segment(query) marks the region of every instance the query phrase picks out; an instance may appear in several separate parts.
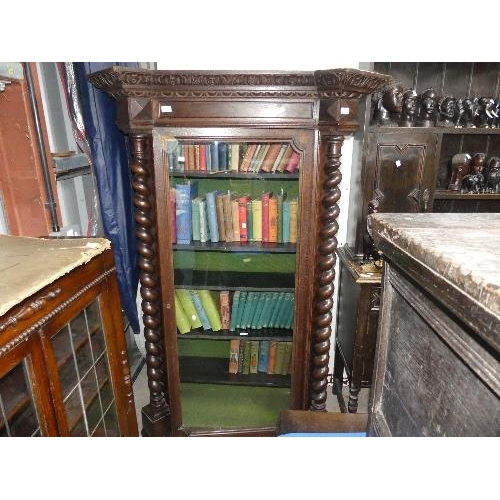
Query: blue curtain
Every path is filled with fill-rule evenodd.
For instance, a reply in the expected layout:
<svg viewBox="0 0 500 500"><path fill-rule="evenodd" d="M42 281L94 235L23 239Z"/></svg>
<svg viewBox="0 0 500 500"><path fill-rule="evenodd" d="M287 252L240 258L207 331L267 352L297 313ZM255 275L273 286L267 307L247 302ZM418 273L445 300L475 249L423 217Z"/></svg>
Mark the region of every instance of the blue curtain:
<svg viewBox="0 0 500 500"><path fill-rule="evenodd" d="M116 65L132 67L139 67L139 63L107 62L82 62L73 64L79 91L85 128L92 155L100 204L103 229L105 235L112 243L123 310L135 332L139 333L139 323L136 302L138 280L133 199L129 161L128 138L116 127L116 101L104 92L97 89L88 82L86 75Z"/></svg>

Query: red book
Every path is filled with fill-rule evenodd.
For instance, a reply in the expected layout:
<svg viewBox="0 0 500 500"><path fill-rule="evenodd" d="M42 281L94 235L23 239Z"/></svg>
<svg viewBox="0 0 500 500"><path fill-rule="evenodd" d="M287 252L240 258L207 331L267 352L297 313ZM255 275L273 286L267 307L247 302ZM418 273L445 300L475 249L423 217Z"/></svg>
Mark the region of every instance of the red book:
<svg viewBox="0 0 500 500"><path fill-rule="evenodd" d="M171 243L174 244L177 242L176 235L177 234L176 227L176 195L175 188L170 188L168 199L169 203L169 212Z"/></svg>
<svg viewBox="0 0 500 500"><path fill-rule="evenodd" d="M240 242L248 242L248 232L247 209L247 204L250 200L250 196L246 195L239 198L238 202L239 206L239 214L240 236Z"/></svg>
<svg viewBox="0 0 500 500"><path fill-rule="evenodd" d="M205 171L207 170L206 161L206 145L204 144L200 144L199 147L199 170L201 171Z"/></svg>
<svg viewBox="0 0 500 500"><path fill-rule="evenodd" d="M269 242L274 243L278 243L278 198L275 196L271 196L269 199Z"/></svg>
<svg viewBox="0 0 500 500"><path fill-rule="evenodd" d="M298 153L294 151L288 163L285 168L286 172L293 173L297 171L299 167L299 163L300 157L299 153Z"/></svg>
<svg viewBox="0 0 500 500"><path fill-rule="evenodd" d="M262 194L261 198L262 204L262 242L269 242L269 200L272 195L271 191Z"/></svg>

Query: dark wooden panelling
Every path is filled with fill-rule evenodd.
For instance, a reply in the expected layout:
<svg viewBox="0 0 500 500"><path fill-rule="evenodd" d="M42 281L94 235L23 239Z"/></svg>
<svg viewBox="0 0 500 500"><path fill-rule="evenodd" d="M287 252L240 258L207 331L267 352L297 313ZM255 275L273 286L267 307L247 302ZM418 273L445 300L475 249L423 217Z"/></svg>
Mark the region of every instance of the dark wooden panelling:
<svg viewBox="0 0 500 500"><path fill-rule="evenodd" d="M416 90L419 95L421 93L428 88L432 88L438 93L440 92L442 79L443 70L444 64L440 62L421 62L418 67L417 82Z"/></svg>
<svg viewBox="0 0 500 500"><path fill-rule="evenodd" d="M473 66L472 75L471 95L473 96L498 97L498 75L500 68L500 63L496 62L475 62Z"/></svg>
<svg viewBox="0 0 500 500"><path fill-rule="evenodd" d="M449 94L458 98L468 95L468 92L470 80L470 63L447 62L446 65L446 69L443 88L441 92L442 95Z"/></svg>

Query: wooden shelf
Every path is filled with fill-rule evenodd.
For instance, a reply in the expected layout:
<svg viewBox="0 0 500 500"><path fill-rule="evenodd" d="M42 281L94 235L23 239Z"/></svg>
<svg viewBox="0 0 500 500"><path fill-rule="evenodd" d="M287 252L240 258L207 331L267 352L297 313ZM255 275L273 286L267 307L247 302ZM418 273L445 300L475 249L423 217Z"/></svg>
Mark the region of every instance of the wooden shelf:
<svg viewBox="0 0 500 500"><path fill-rule="evenodd" d="M178 334L178 339L192 339L215 340L247 339L256 340L267 340L292 341L292 330L287 329L268 328L259 330L249 329L239 329L235 331L225 330L214 332L211 330L207 330L197 329L185 334ZM240 332L247 332L247 334L243 334Z"/></svg>
<svg viewBox="0 0 500 500"><path fill-rule="evenodd" d="M443 134L453 134L460 135L464 134L471 135L469 134L478 135L496 135L500 134L500 128L465 128L443 127L387 127L371 125L366 130L370 132L390 132L401 133L405 132L407 133L411 131L418 132L423 132Z"/></svg>
<svg viewBox="0 0 500 500"><path fill-rule="evenodd" d="M500 200L500 194L486 193L460 193L455 191L441 190L436 190L434 194L434 199L464 200Z"/></svg>
<svg viewBox="0 0 500 500"><path fill-rule="evenodd" d="M174 172L170 170L170 176L180 178L208 178L206 179L214 178L237 179L283 179L296 180L300 177L298 173L254 173L250 172L246 173L222 171L205 172L193 171Z"/></svg>
<svg viewBox="0 0 500 500"><path fill-rule="evenodd" d="M223 384L253 386L284 387L290 387L290 375L269 375L265 373L249 374L229 374L228 369L229 360L225 358L217 358L185 356L179 358L181 382L212 384Z"/></svg>
<svg viewBox="0 0 500 500"><path fill-rule="evenodd" d="M189 244L175 244L172 246L173 250L200 251L236 252L245 253L288 253L292 254L296 253L296 244L290 243L276 243L254 242L243 243L239 242L202 242L194 241Z"/></svg>

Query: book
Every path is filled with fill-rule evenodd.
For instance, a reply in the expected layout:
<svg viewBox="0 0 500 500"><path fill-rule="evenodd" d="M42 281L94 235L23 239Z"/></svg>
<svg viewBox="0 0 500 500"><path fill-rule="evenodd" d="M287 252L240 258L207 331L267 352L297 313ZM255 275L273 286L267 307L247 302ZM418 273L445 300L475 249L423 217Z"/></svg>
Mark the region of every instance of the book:
<svg viewBox="0 0 500 500"><path fill-rule="evenodd" d="M223 198L223 192L218 191L215 197L216 207L217 223L219 235L219 241L223 242L226 241L225 223L224 219Z"/></svg>
<svg viewBox="0 0 500 500"><path fill-rule="evenodd" d="M295 151L294 150L286 166L285 167L285 172L294 173L299 169L300 155Z"/></svg>
<svg viewBox="0 0 500 500"><path fill-rule="evenodd" d="M260 172L262 165L263 160L271 144L267 143L266 144L262 144L260 149L256 155L255 160L253 163L252 167L252 171L256 173Z"/></svg>
<svg viewBox="0 0 500 500"><path fill-rule="evenodd" d="M255 172L255 166L262 147L264 145L260 144L256 144L256 147L253 153L246 171L249 172Z"/></svg>
<svg viewBox="0 0 500 500"><path fill-rule="evenodd" d="M200 242L207 242L210 238L210 234L208 222L206 208L206 200L200 197L199 206L200 238Z"/></svg>
<svg viewBox="0 0 500 500"><path fill-rule="evenodd" d="M233 297L230 316L230 330L232 331L236 330L236 321L238 313L240 295L240 291L238 290L234 292Z"/></svg>
<svg viewBox="0 0 500 500"><path fill-rule="evenodd" d="M206 149L207 145L205 144L200 144L199 147L199 170L202 171L207 171L206 154Z"/></svg>
<svg viewBox="0 0 500 500"><path fill-rule="evenodd" d="M276 324L277 322L277 327L282 329L286 328L288 321L289 313L293 296L294 293L288 292L284 294L284 299L280 310L277 317Z"/></svg>
<svg viewBox="0 0 500 500"><path fill-rule="evenodd" d="M240 344L240 339L231 339L230 343L229 364L228 370L230 374L238 374L238 364Z"/></svg>
<svg viewBox="0 0 500 500"><path fill-rule="evenodd" d="M285 360L286 342L280 341L277 346L276 353L275 365L274 370L274 374L282 374L283 369Z"/></svg>
<svg viewBox="0 0 500 500"><path fill-rule="evenodd" d="M266 192L261 195L262 219L261 225L262 237L262 242L269 242L269 200L272 195L272 192Z"/></svg>
<svg viewBox="0 0 500 500"><path fill-rule="evenodd" d="M176 238L178 244L190 244L192 237L192 205L191 200L197 196L198 188L198 184L196 180L185 184L175 184L176 200Z"/></svg>
<svg viewBox="0 0 500 500"><path fill-rule="evenodd" d="M201 328L202 324L190 294L187 289L175 289L175 293L180 301L182 308L186 315L190 323L192 329Z"/></svg>
<svg viewBox="0 0 500 500"><path fill-rule="evenodd" d="M253 232L253 211L252 204L253 200L249 199L246 205L247 207L246 213L247 221L248 241L254 241Z"/></svg>
<svg viewBox="0 0 500 500"><path fill-rule="evenodd" d="M232 207L231 202L232 200L230 191L222 195L223 213L224 224L225 228L225 241L230 242L234 241L233 227L232 212Z"/></svg>
<svg viewBox="0 0 500 500"><path fill-rule="evenodd" d="M262 199L255 199L251 201L252 211L252 230L253 236L252 241L262 241Z"/></svg>
<svg viewBox="0 0 500 500"><path fill-rule="evenodd" d="M271 243L278 243L278 198L276 195L272 195L268 201L268 241Z"/></svg>
<svg viewBox="0 0 500 500"><path fill-rule="evenodd" d="M240 339L240 342L238 356L238 373L241 374L243 373L244 363L244 355L245 345L248 341L245 339Z"/></svg>
<svg viewBox="0 0 500 500"><path fill-rule="evenodd" d="M281 375L286 375L290 373L291 364L292 350L292 342L287 341L283 342L285 346L284 349L283 357L283 361L280 372Z"/></svg>
<svg viewBox="0 0 500 500"><path fill-rule="evenodd" d="M185 163L184 150L183 145L179 144L177 144L175 154L177 161L177 171L181 172L185 170Z"/></svg>
<svg viewBox="0 0 500 500"><path fill-rule="evenodd" d="M198 143L197 145L193 145L194 151L194 165L195 165L194 169L198 171L200 170L200 146Z"/></svg>
<svg viewBox="0 0 500 500"><path fill-rule="evenodd" d="M219 171L223 171L228 170L228 144L224 142L219 142L218 145L218 169Z"/></svg>
<svg viewBox="0 0 500 500"><path fill-rule="evenodd" d="M250 297L250 310L247 324L247 328L251 329L255 329L255 325L256 317L259 313L258 307L258 303L261 293L259 292L254 292L254 295Z"/></svg>
<svg viewBox="0 0 500 500"><path fill-rule="evenodd" d="M240 164L239 169L240 172L247 172L252 159L253 159L253 155L254 155L258 145L256 144L249 144L243 157Z"/></svg>
<svg viewBox="0 0 500 500"><path fill-rule="evenodd" d="M249 374L250 372L250 367L251 345L251 341L249 340L245 340L244 342L243 361L242 374Z"/></svg>
<svg viewBox="0 0 500 500"><path fill-rule="evenodd" d="M298 219L298 201L295 197L295 199L290 200L290 232L289 239L290 243L297 243Z"/></svg>
<svg viewBox="0 0 500 500"><path fill-rule="evenodd" d="M282 237L283 243L290 243L290 200L284 199L282 205Z"/></svg>
<svg viewBox="0 0 500 500"><path fill-rule="evenodd" d="M219 297L221 324L223 330L229 330L230 326L230 296L229 291L220 291Z"/></svg>
<svg viewBox="0 0 500 500"><path fill-rule="evenodd" d="M286 200L287 194L283 189L276 195L277 199L277 243L283 243L283 200Z"/></svg>
<svg viewBox="0 0 500 500"><path fill-rule="evenodd" d="M285 328L288 329L292 329L293 325L294 315L294 293L291 293L291 297L290 302L288 305L287 316L286 315Z"/></svg>
<svg viewBox="0 0 500 500"><path fill-rule="evenodd" d="M233 241L240 242L240 231L239 208L239 203L238 199L231 199L232 224L233 226Z"/></svg>
<svg viewBox="0 0 500 500"><path fill-rule="evenodd" d="M277 172L282 173L285 171L285 167L287 166L294 151L291 145L289 143L281 161L277 167L276 170Z"/></svg>
<svg viewBox="0 0 500 500"><path fill-rule="evenodd" d="M189 144L188 146L187 144L188 154L188 163L189 167L188 170L196 170L196 160L195 145L193 144Z"/></svg>
<svg viewBox="0 0 500 500"><path fill-rule="evenodd" d="M276 296L273 304L272 313L268 323L268 327L271 328L277 328L277 319L281 308L284 301L284 292L277 292L277 298Z"/></svg>
<svg viewBox="0 0 500 500"><path fill-rule="evenodd" d="M175 188L170 188L168 197L169 211L170 238L172 244L175 244L177 242L176 229L176 197Z"/></svg>
<svg viewBox="0 0 500 500"><path fill-rule="evenodd" d="M257 372L258 363L259 347L259 341L251 340L250 343L250 351L249 372L251 374L256 374Z"/></svg>
<svg viewBox="0 0 500 500"><path fill-rule="evenodd" d="M271 340L270 342L268 358L267 374L275 374L276 358L278 344L279 342L275 340Z"/></svg>
<svg viewBox="0 0 500 500"><path fill-rule="evenodd" d="M239 329L243 328L241 325L241 319L243 315L246 304L247 292L245 291L240 291L239 298L239 304L236 312L235 323L235 329Z"/></svg>
<svg viewBox="0 0 500 500"><path fill-rule="evenodd" d="M240 242L248 242L248 234L247 211L247 204L250 200L250 197L247 195L238 198L239 214L239 226Z"/></svg>
<svg viewBox="0 0 500 500"><path fill-rule="evenodd" d="M251 313L255 300L255 291L249 291L246 296L245 304L244 308L242 312L241 321L240 321L242 329L248 329L250 324L250 317Z"/></svg>
<svg viewBox="0 0 500 500"><path fill-rule="evenodd" d="M211 292L208 290L198 290L199 295L204 309L207 315L212 331L220 331L222 327L221 321L219 313L219 308L215 299Z"/></svg>
<svg viewBox="0 0 500 500"><path fill-rule="evenodd" d="M211 150L212 146L210 143L206 143L208 144L205 144L205 155L206 171L208 172L212 171L212 164L211 166L212 159L212 155Z"/></svg>
<svg viewBox="0 0 500 500"><path fill-rule="evenodd" d="M278 155L272 167L272 171L273 173L277 171L279 166L280 165L287 150L289 146L289 145L285 143L286 144L282 144Z"/></svg>
<svg viewBox="0 0 500 500"><path fill-rule="evenodd" d="M266 373L268 364L269 353L270 341L268 340L260 341L259 350L258 362L257 371L260 372Z"/></svg>
<svg viewBox="0 0 500 500"><path fill-rule="evenodd" d="M218 193L218 191L211 191L206 193L206 208L210 240L212 242L219 242L219 234L217 217L216 200L216 196Z"/></svg>
<svg viewBox="0 0 500 500"><path fill-rule="evenodd" d="M219 169L219 154L218 149L219 143L220 142L216 141L210 144L211 160L211 171L218 171Z"/></svg>
<svg viewBox="0 0 500 500"><path fill-rule="evenodd" d="M240 150L240 144L236 143L231 143L230 146L230 163L228 166L229 170L236 172L240 171L239 170Z"/></svg>
<svg viewBox="0 0 500 500"><path fill-rule="evenodd" d="M266 295L262 313L260 321L262 328L266 329L269 325L269 321L271 317L273 305L278 296L278 292L264 292Z"/></svg>
<svg viewBox="0 0 500 500"><path fill-rule="evenodd" d="M192 207L192 213L191 217L192 225L192 237L193 241L200 241L200 210L199 205L201 198L197 197L191 201Z"/></svg>
<svg viewBox="0 0 500 500"><path fill-rule="evenodd" d="M180 301L176 293L174 293L174 298L175 316L176 326L179 332L182 334L188 333L191 329L191 325L189 320L186 314L183 309Z"/></svg>
<svg viewBox="0 0 500 500"><path fill-rule="evenodd" d="M266 292L256 292L257 296L255 308L255 313L252 319L251 324L251 329L261 329L262 327L261 321L263 309L264 308Z"/></svg>
<svg viewBox="0 0 500 500"><path fill-rule="evenodd" d="M207 315L204 309L202 304L201 299L196 289L192 290L189 290L190 295L201 322L203 330L210 330L211 326Z"/></svg>
<svg viewBox="0 0 500 500"><path fill-rule="evenodd" d="M280 152L281 148L281 143L274 143L270 144L264 157L263 158L260 168L263 172L271 172L277 157Z"/></svg>

